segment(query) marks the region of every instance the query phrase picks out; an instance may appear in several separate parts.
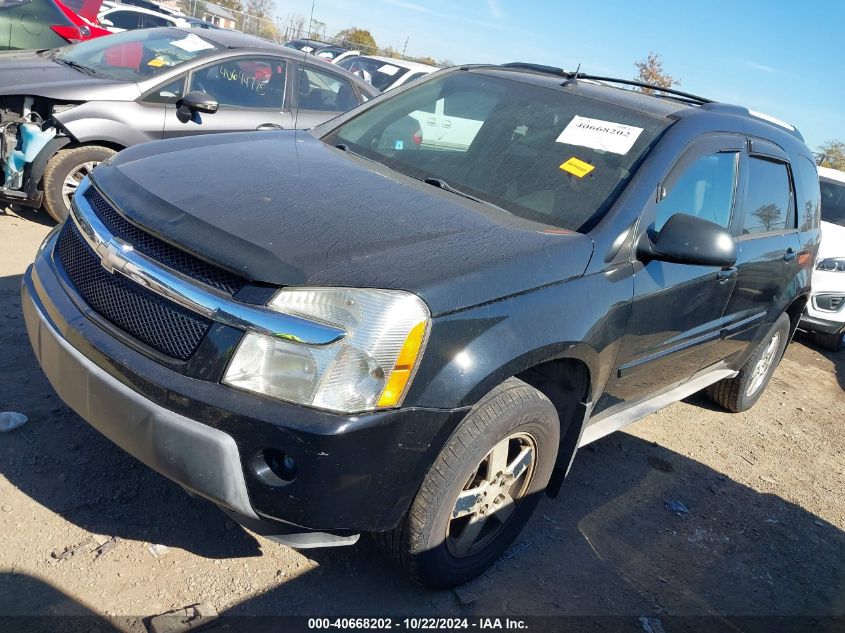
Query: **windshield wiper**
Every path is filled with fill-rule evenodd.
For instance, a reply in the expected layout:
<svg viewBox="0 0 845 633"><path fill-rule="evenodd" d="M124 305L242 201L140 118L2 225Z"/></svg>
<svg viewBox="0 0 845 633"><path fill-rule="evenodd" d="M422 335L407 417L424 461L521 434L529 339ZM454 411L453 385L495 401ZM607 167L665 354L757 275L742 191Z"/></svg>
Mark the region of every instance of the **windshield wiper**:
<svg viewBox="0 0 845 633"><path fill-rule="evenodd" d="M470 194L454 187L444 180L438 178L428 177L423 179L423 182L437 187L441 189L468 199L497 209L511 215L511 212L493 203Z"/></svg>
<svg viewBox="0 0 845 633"><path fill-rule="evenodd" d="M52 60L63 64L73 68L90 76L97 76L97 71L89 67L72 60L65 59L57 56L53 56Z"/></svg>

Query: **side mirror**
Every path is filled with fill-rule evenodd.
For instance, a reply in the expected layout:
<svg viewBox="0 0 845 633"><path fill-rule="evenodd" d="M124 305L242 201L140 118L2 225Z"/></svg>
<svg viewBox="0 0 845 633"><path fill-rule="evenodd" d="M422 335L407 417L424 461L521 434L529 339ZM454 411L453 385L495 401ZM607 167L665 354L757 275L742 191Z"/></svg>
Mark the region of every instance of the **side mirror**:
<svg viewBox="0 0 845 633"><path fill-rule="evenodd" d="M737 255L736 243L732 235L720 225L697 217L684 214L677 214L670 217L652 242L645 236L638 249L638 256L644 259L654 259L673 263L730 268L736 263Z"/></svg>
<svg viewBox="0 0 845 633"><path fill-rule="evenodd" d="M194 113L200 112L211 114L216 113L219 107L218 101L213 97L201 91L193 91L188 93L176 102L177 112L177 116L181 122L185 123L193 118Z"/></svg>

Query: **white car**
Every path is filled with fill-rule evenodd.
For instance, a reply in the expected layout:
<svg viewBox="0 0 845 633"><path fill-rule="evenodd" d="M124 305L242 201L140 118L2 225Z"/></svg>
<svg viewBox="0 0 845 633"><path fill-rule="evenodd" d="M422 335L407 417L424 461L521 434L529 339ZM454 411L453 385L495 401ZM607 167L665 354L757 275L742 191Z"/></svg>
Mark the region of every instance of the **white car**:
<svg viewBox="0 0 845 633"><path fill-rule="evenodd" d="M845 172L819 166L821 197L821 242L815 269L813 273L811 297L801 323L802 328L813 332L817 342L835 351L845 348Z"/></svg>
<svg viewBox="0 0 845 633"><path fill-rule="evenodd" d="M114 33L130 30L158 27L171 27L188 28L192 25L186 20L177 16L139 7L109 2L104 2L97 18L100 26Z"/></svg>
<svg viewBox="0 0 845 633"><path fill-rule="evenodd" d="M358 55L341 60L336 64L362 78L382 92L395 88L413 81L418 78L439 70L438 67L420 63L387 57L363 55Z"/></svg>

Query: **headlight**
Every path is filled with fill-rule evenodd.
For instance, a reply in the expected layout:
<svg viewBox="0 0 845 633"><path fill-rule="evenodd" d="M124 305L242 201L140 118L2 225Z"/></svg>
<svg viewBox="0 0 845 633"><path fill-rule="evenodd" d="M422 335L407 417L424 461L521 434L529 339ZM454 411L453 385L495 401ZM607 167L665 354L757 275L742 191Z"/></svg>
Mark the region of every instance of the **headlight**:
<svg viewBox="0 0 845 633"><path fill-rule="evenodd" d="M340 327L348 333L339 341L323 346L303 344L261 334L249 333L244 336L224 375L224 384L290 402L338 412L351 413L398 406L408 389L426 341L430 319L428 308L420 298L411 293L389 290L337 288L287 288L281 290L267 305L271 309Z"/></svg>
<svg viewBox="0 0 845 633"><path fill-rule="evenodd" d="M819 270L831 272L845 272L845 258L828 258L823 260L819 261L816 268Z"/></svg>

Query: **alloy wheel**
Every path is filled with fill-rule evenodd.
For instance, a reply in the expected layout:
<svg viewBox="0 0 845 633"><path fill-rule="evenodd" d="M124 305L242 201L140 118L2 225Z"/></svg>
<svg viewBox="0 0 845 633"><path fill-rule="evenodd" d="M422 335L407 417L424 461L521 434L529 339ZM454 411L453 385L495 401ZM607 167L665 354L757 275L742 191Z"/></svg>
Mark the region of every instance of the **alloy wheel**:
<svg viewBox="0 0 845 633"><path fill-rule="evenodd" d="M750 397L764 384L766 377L774 361L777 352L779 348L780 332L778 332L771 339L760 359L755 366L745 394Z"/></svg>
<svg viewBox="0 0 845 633"><path fill-rule="evenodd" d="M66 205L67 209L70 209L72 198L84 178L88 176L101 161L89 161L77 166L64 180L62 188L62 196Z"/></svg>
<svg viewBox="0 0 845 633"><path fill-rule="evenodd" d="M446 547L451 554L457 557L471 556L481 550L499 534L513 514L516 506L526 494L533 475L536 455L536 441L527 433L516 433L505 438L495 445L478 465L456 500L446 532Z"/></svg>

